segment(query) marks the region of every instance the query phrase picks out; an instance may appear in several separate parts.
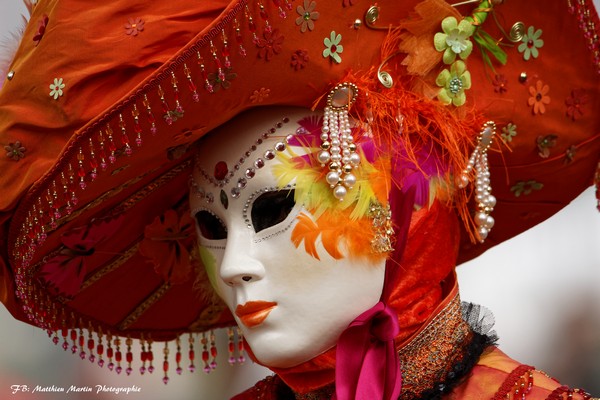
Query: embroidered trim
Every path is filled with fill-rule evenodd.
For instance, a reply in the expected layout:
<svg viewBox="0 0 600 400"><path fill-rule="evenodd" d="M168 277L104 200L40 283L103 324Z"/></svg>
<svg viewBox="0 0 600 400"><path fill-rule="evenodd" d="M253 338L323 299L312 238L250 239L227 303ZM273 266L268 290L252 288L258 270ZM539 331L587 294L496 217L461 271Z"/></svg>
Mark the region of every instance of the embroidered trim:
<svg viewBox="0 0 600 400"><path fill-rule="evenodd" d="M319 400L332 399L335 392L335 385L331 384L315 391L305 394L295 393L295 400Z"/></svg>
<svg viewBox="0 0 600 400"><path fill-rule="evenodd" d="M176 177L179 174L183 172L189 167L191 160L186 161L163 174L142 188L125 200L112 210L112 216L126 211L145 198L153 192ZM81 208L62 218L56 221L53 230L76 218L81 214L90 210L98 206L108 199L120 193L132 185L136 184L145 177L156 170L151 170L144 174L132 179L113 189L106 192L96 199ZM45 261L65 248L62 246L49 254L43 259L27 271L26 277L31 278ZM129 253L130 249L122 256L125 257ZM87 287L85 281L82 287ZM44 227L48 229L51 227Z"/></svg>
<svg viewBox="0 0 600 400"><path fill-rule="evenodd" d="M142 303L131 313L121 322L117 325L119 330L123 331L129 328L142 315L165 294L170 288L171 286L169 282L163 284L157 289Z"/></svg>
<svg viewBox="0 0 600 400"><path fill-rule="evenodd" d="M596 24L599 23L597 15L589 0L567 0L568 6L568 10L571 14L576 15L582 35L587 41L587 46L592 56L592 61L596 68L598 73L600 73L600 42Z"/></svg>
<svg viewBox="0 0 600 400"><path fill-rule="evenodd" d="M137 253L139 246L140 242L137 242L129 248L126 252L110 263L102 268L96 271L84 281L79 291L81 292L98 281L106 275L111 272L117 269L126 262L134 255Z"/></svg>
<svg viewBox="0 0 600 400"><path fill-rule="evenodd" d="M473 334L467 322L463 320L460 298L458 294L450 302L410 343L399 350L399 357L402 369L403 383L402 392L398 400L406 400L421 397L423 393L430 390L440 383L445 382L453 371L453 367L465 359L464 348L473 339Z"/></svg>
<svg viewBox="0 0 600 400"><path fill-rule="evenodd" d="M533 373L534 367L524 365L520 365L512 371L491 400L505 400L511 392L516 397L517 394L521 393L523 397L531 388L533 384ZM528 388L524 388L527 383Z"/></svg>
<svg viewBox="0 0 600 400"><path fill-rule="evenodd" d="M239 30L240 23L247 23L249 32L255 37L257 28L263 27L266 33L272 29L266 14L262 13L261 4L248 5L246 0L242 0L224 15L210 32L201 39L181 50L183 57L174 62L166 64L156 71L152 78L132 96L114 106L113 111L100 117L78 135L84 140L89 140L89 148L73 145L64 151L56 166L24 201L15 216L21 223L20 234L8 244L13 250L11 255L16 264L15 273L21 278L23 270L29 268L29 263L36 253L37 247L45 241L48 232L47 225L55 231L54 222L62 216L70 214L77 208L80 193L112 164L116 163L124 156L133 152L133 148L129 145L130 135L136 134L135 143L140 147L146 128L154 135L158 129L156 115L158 108L169 112L163 116L167 124L174 123L175 119L183 116L184 111L178 100L180 95L178 80L185 76L193 98L198 94L193 80L203 80L208 93L212 93L209 80L210 72L221 80L228 79L226 72L230 70L231 62L228 57L221 58L217 53L217 42L228 55L229 44L226 37L234 35L240 47L240 55L244 57L243 41L250 38ZM186 63L196 57L200 62L200 71L188 69ZM58 189L48 198L41 191L54 187ZM203 59L214 61L216 68L205 67ZM261 14L261 24L257 24L252 15ZM54 94L60 96L58 84ZM144 112L138 109L141 102ZM280 10L281 19L285 13ZM146 114L144 119L139 114Z"/></svg>

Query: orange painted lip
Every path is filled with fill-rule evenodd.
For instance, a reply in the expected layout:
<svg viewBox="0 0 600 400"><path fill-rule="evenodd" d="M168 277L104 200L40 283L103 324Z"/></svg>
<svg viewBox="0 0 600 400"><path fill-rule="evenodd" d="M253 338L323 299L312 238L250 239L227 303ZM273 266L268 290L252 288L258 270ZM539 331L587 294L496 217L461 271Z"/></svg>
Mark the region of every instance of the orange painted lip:
<svg viewBox="0 0 600 400"><path fill-rule="evenodd" d="M249 328L251 328L260 325L267 317L272 310L277 306L277 302L257 301L251 301L236 307L235 313L240 319L243 324Z"/></svg>

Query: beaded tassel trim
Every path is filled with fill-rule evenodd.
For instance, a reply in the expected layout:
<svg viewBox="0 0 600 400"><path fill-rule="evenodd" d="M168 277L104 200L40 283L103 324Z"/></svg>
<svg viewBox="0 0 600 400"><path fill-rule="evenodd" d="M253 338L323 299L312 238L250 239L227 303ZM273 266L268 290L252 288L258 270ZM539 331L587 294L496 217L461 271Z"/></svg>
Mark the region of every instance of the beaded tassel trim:
<svg viewBox="0 0 600 400"><path fill-rule="evenodd" d="M249 3L242 1L229 11L208 35L188 48L181 59L165 67L135 95L115 107L115 112L105 116L80 133L79 137L87 138L67 148L50 176L46 178L45 193L39 186L27 198L15 218L24 221L14 242L10 246L15 267L16 292L23 305L25 312L36 325L47 329L51 325L35 308L30 292L32 283L27 272L37 250L46 241L48 233L56 229L71 219L72 214L81 211L80 196L102 175L121 173L123 169L119 162L134 154L143 145L146 138L159 134L161 124L170 125L186 115L181 98L188 95L196 103L201 95L209 95L215 91L211 73L222 82L226 69L234 66L234 57L231 51L229 38L235 38L238 51L237 57L245 57L247 46L253 45L252 40L261 29L265 31L272 29L264 6L261 1ZM285 9L291 9L290 1L274 1L280 17L284 17ZM204 87L204 94L197 88ZM27 208L26 201L32 202Z"/></svg>
<svg viewBox="0 0 600 400"><path fill-rule="evenodd" d="M589 0L567 0L568 8L569 13L576 16L580 29L587 43L587 47L591 54L593 63L598 73L600 73L600 43L598 31L598 25L600 22L597 15L594 11L593 3Z"/></svg>
<svg viewBox="0 0 600 400"><path fill-rule="evenodd" d="M181 57L161 69L133 95L114 107L112 113L104 115L77 134L78 141L66 148L54 168L43 179L44 185L35 186L17 210L14 219L23 222L8 247L12 250L11 261L15 268L16 293L25 313L32 323L48 331L57 345L62 342L64 347L103 366L107 359L107 365L117 372L131 372L134 357L131 349L134 339L130 337L118 337L101 327L101 323L65 314L64 308L59 307L61 299L52 297L41 288L33 276L37 268L33 263L49 234L119 192L113 189L99 198L87 200L86 194L99 178L108 179L116 178L120 189L134 185L154 170L125 182L119 176L127 167L127 157L134 157L149 139L156 141L165 128L185 118L186 109L206 96L214 95L232 75L236 60L246 56L248 47L257 45L258 35L272 30L268 9L282 19L292 8L291 0L272 0L273 6L267 9L261 0L251 1L242 0L228 11L206 36L181 51ZM140 342L140 373L153 371L152 339L141 337ZM176 357L171 356L168 343L163 351L163 367L167 381L167 373L174 364L180 370L182 342L178 338ZM234 347L231 358L243 362L243 341L238 333L230 337ZM202 360L212 366L217 351L209 333L206 346L208 358ZM194 349L190 340L190 370L193 370ZM122 327L126 330L129 320L124 319ZM71 329L74 325L89 329ZM130 332L138 338L141 332ZM200 349L205 346L200 339ZM126 209L127 204L118 207Z"/></svg>
<svg viewBox="0 0 600 400"><path fill-rule="evenodd" d="M147 83L140 92L115 107L116 111L93 124L79 135L89 138L75 148L71 147L66 150L60 161L60 167L47 187L47 193L36 193L28 198L37 198L37 202L31 205L26 213L21 231L13 246L12 256L16 262L18 275L22 273L19 268L27 265L32 259L38 246L44 243L48 233L56 228L78 207L80 194L102 174L120 172L113 169L119 160L131 155L142 146L146 137L157 135L162 124L171 125L184 117L185 112L181 98L188 95L195 103L202 97L216 92L215 86L227 80L227 71L234 67L234 55L231 48L230 38L234 38L237 45L237 57L245 57L247 46L256 45L257 31L270 32L272 28L265 6L259 1L247 4L242 0L203 39L184 50L182 58L158 71L155 79ZM287 10L292 8L290 1L274 0L275 8L280 18L285 18Z"/></svg>
<svg viewBox="0 0 600 400"><path fill-rule="evenodd" d="M169 374L173 369L177 375L181 375L186 365L189 372L193 374L200 366L205 373L211 373L217 366L218 348L225 346L217 338L215 331L211 330L204 333L180 335L172 342L166 342L159 344L149 337L140 339L122 338L100 329L95 329L91 326L87 329L71 329L65 328L55 331L48 331L48 335L52 338L53 343L60 346L65 350L78 355L82 360L86 359L118 374L124 372L130 376L136 367L142 376L147 372L151 374L156 370L155 361L157 360L155 351L158 346L162 347L162 363L163 381L166 385L170 381ZM228 362L232 365L238 363L244 363L246 359L243 337L239 329L228 328L227 335ZM196 359L198 350L200 355L200 360ZM185 360L187 351L187 363Z"/></svg>

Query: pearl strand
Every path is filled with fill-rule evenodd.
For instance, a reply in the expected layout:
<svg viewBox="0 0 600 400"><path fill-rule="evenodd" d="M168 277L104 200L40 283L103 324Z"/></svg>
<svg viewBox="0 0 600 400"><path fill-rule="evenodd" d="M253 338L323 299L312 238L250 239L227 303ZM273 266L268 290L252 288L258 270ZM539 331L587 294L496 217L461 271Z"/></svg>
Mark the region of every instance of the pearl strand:
<svg viewBox="0 0 600 400"><path fill-rule="evenodd" d="M471 155L468 163L460 178L459 187L464 188L468 185L469 181L468 175L475 169L475 198L477 205L477 211L475 214L475 224L477 227L477 232L480 242L484 242L495 223L494 218L490 215L496 204L496 199L491 193L492 189L491 187L490 174L487 155L487 151L491 144L497 127L493 121L488 121L484 125L479 135L478 144Z"/></svg>
<svg viewBox="0 0 600 400"><path fill-rule="evenodd" d="M345 83L337 86L331 91L328 97L328 105L325 109L321 137L321 149L317 157L323 167L327 164L329 171L326 176L326 181L333 190L333 194L336 199L343 201L349 190L353 188L357 181L356 177L352 172L354 168L360 165L360 157L356 152L356 146L353 139L348 110L351 104L356 99L357 89L353 84Z"/></svg>

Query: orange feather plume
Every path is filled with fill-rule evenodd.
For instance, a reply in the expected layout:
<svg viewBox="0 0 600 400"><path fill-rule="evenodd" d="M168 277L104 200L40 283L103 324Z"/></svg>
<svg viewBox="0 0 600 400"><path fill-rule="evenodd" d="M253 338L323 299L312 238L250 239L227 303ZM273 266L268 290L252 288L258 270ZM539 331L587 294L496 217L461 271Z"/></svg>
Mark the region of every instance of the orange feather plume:
<svg viewBox="0 0 600 400"><path fill-rule="evenodd" d="M315 220L305 213L301 213L297 218L298 221L291 234L292 243L298 248L304 241L304 250L313 257L320 260L317 248L320 238L320 243L328 254L335 259L343 259L344 255L339 247L346 248L349 258L365 258L375 263L385 258L386 254L373 253L371 244L374 234L370 218L350 219L350 211L346 210L338 212L330 212L324 213Z"/></svg>

